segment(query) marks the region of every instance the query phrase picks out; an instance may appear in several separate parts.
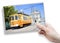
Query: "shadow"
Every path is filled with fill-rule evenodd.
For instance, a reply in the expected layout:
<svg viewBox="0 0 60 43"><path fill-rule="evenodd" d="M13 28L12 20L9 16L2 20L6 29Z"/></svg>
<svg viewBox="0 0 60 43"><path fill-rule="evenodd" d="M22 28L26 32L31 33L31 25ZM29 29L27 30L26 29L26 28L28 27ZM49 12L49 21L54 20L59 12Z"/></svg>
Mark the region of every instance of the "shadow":
<svg viewBox="0 0 60 43"><path fill-rule="evenodd" d="M3 25L4 33L4 35L6 31L5 20L4 13L4 9L2 7L2 19Z"/></svg>

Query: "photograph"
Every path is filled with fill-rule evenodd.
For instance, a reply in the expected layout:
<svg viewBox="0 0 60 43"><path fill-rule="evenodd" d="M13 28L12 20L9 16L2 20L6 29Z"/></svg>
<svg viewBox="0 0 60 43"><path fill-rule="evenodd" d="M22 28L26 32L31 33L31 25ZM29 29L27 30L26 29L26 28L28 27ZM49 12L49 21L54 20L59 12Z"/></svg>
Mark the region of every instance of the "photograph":
<svg viewBox="0 0 60 43"><path fill-rule="evenodd" d="M3 8L4 12L4 16L5 28L5 33L13 33L22 32L26 32L33 31L31 32L35 31L39 31L38 30L35 24L38 23L40 23L44 25L45 24L45 20L44 9L44 3L33 3L29 4L25 4L19 5L14 5L4 6Z"/></svg>

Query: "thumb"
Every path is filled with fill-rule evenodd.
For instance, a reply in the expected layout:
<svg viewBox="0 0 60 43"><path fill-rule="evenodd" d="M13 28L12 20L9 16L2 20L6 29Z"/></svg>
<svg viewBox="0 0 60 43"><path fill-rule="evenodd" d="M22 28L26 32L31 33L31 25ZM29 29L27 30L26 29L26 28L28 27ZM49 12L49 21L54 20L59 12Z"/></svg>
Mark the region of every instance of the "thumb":
<svg viewBox="0 0 60 43"><path fill-rule="evenodd" d="M42 25L39 23L36 24L38 28L44 31L46 31L46 27Z"/></svg>

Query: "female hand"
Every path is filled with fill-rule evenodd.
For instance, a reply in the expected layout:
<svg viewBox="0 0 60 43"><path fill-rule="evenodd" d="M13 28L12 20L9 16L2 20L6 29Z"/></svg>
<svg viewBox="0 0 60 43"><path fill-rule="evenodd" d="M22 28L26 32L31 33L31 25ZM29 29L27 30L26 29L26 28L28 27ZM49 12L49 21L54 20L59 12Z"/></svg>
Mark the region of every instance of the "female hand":
<svg viewBox="0 0 60 43"><path fill-rule="evenodd" d="M42 34L49 40L56 43L60 43L60 35L56 32L52 26L47 24L44 26L38 23L37 26L41 31L39 31L39 34Z"/></svg>

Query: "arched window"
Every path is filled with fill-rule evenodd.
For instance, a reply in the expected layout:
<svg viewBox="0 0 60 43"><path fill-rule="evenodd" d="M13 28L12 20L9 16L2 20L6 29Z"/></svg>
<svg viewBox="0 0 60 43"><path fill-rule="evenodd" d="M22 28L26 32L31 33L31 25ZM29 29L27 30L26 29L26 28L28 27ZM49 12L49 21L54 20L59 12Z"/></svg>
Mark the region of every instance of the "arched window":
<svg viewBox="0 0 60 43"><path fill-rule="evenodd" d="M14 16L11 16L11 20L14 20Z"/></svg>
<svg viewBox="0 0 60 43"><path fill-rule="evenodd" d="M18 20L18 16L15 16L15 20Z"/></svg>

